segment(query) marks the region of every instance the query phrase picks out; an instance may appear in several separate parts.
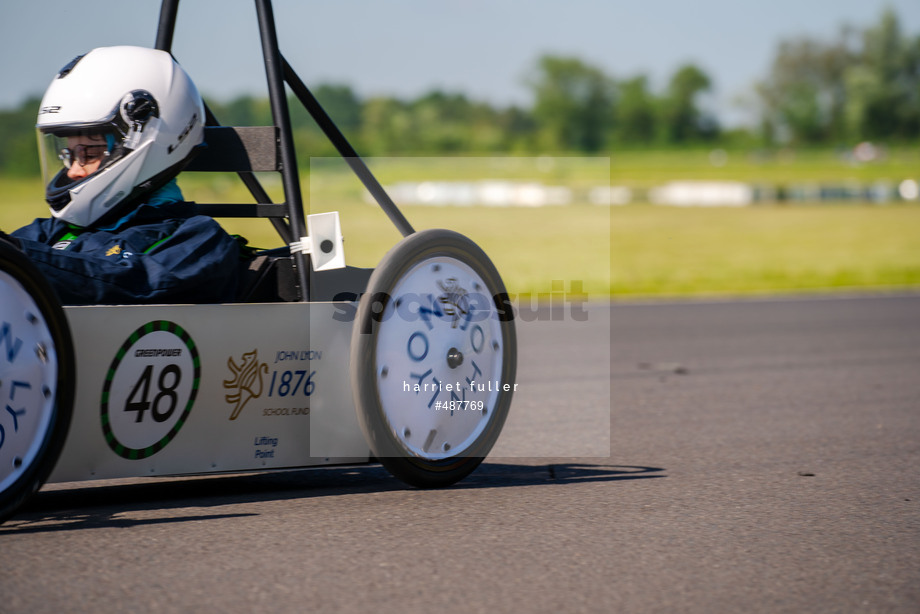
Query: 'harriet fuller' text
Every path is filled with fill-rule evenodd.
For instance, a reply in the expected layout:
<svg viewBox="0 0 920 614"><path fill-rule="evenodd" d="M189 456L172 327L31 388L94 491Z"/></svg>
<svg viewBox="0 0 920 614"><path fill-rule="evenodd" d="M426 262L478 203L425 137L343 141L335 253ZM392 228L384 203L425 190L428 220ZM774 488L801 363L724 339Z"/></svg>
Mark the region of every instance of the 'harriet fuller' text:
<svg viewBox="0 0 920 614"><path fill-rule="evenodd" d="M482 392L517 391L518 384L500 384L497 380L493 380L482 383L475 380L469 382L466 387L462 386L459 382L445 384L436 380L437 383L411 384L403 380L403 392L415 392L436 391L459 392L465 389L471 392Z"/></svg>

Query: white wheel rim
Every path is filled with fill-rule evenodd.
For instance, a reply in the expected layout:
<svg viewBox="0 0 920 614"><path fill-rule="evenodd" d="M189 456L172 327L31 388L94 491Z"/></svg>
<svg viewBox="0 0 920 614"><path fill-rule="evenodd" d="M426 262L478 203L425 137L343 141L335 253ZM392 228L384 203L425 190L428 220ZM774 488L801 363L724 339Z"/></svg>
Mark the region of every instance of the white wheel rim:
<svg viewBox="0 0 920 614"><path fill-rule="evenodd" d="M381 316L375 352L376 378L381 408L392 434L409 454L428 460L440 460L459 455L469 449L490 423L501 392L504 342L499 317L486 283L470 266L457 259L443 256L428 259L414 266L399 279ZM438 402L454 404L438 406Z"/></svg>
<svg viewBox="0 0 920 614"><path fill-rule="evenodd" d="M0 386L0 492L6 491L34 463L51 424L55 399L58 364L55 345L48 325L37 304L21 284L10 275L0 270Z"/></svg>

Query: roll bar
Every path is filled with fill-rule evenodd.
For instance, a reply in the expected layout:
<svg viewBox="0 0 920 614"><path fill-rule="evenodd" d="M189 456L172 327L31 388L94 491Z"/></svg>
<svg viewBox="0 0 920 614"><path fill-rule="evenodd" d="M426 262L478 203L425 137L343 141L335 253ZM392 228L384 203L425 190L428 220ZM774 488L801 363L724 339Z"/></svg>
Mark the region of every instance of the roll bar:
<svg viewBox="0 0 920 614"><path fill-rule="evenodd" d="M404 237L416 232L370 170L314 96L280 52L271 0L255 0L263 56L274 126L268 127L240 128L222 127L207 105L205 137L210 146L190 164L187 170L236 172L256 200L256 204L199 204L202 213L217 217L268 217L283 240L289 244L306 235L304 209L285 85L287 85L385 213ZM155 47L171 54L179 0L162 0ZM281 172L285 203L273 203L253 172L263 170L275 170ZM302 288L307 288L306 269L303 253L295 253Z"/></svg>

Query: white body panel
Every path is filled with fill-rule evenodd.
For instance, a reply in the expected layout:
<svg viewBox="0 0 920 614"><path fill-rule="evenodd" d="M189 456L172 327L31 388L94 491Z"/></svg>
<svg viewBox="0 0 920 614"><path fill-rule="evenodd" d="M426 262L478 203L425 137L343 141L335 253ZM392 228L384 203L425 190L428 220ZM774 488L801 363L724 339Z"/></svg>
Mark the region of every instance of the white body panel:
<svg viewBox="0 0 920 614"><path fill-rule="evenodd" d="M281 303L271 304L67 307L65 311L73 334L77 369L77 384L73 417L65 446L48 482L271 469L368 461L369 450L358 425L349 379L349 344L353 322L332 303Z"/></svg>

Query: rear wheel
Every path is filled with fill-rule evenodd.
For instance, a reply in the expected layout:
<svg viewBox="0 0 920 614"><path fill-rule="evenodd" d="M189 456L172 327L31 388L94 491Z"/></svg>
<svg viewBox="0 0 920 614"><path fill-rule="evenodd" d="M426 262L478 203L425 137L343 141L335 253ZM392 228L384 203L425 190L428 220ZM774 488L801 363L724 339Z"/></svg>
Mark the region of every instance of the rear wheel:
<svg viewBox="0 0 920 614"><path fill-rule="evenodd" d="M447 486L465 477L480 464L497 440L510 407L516 369L516 341L511 308L499 274L484 252L468 238L448 230L425 230L406 237L386 255L372 275L358 309L351 343L351 374L359 421L375 457L395 476L409 484L424 488Z"/></svg>
<svg viewBox="0 0 920 614"><path fill-rule="evenodd" d="M74 389L74 360L71 336L65 315L52 289L25 255L6 242L0 240L0 522L6 520L44 483L54 466L65 440L71 417Z"/></svg>

